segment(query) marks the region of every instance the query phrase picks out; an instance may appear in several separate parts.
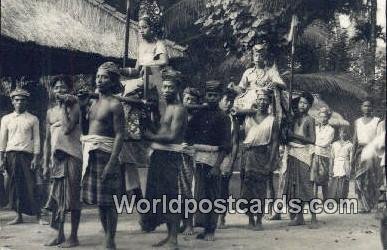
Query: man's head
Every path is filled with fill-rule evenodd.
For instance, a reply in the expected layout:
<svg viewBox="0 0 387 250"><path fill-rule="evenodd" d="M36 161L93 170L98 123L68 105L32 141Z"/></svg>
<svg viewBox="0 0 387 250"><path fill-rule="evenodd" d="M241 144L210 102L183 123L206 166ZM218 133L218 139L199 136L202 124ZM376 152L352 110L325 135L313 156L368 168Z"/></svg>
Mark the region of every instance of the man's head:
<svg viewBox="0 0 387 250"><path fill-rule="evenodd" d="M71 92L73 85L70 77L63 75L57 75L59 76L55 76L50 83L51 90L54 95L58 94L62 95Z"/></svg>
<svg viewBox="0 0 387 250"><path fill-rule="evenodd" d="M186 87L188 88L184 89L183 96L183 104L189 105L192 104L199 104L200 102L200 98L201 96L200 91L195 88L190 87Z"/></svg>
<svg viewBox="0 0 387 250"><path fill-rule="evenodd" d="M12 103L14 107L14 110L18 113L22 113L26 111L27 105L27 100L30 95L26 90L20 88L16 88L15 90L11 92L10 96L12 100Z"/></svg>
<svg viewBox="0 0 387 250"><path fill-rule="evenodd" d="M261 66L263 65L266 58L267 46L264 44L256 44L253 48L253 60L254 64L259 65L257 66Z"/></svg>
<svg viewBox="0 0 387 250"><path fill-rule="evenodd" d="M299 114L307 114L314 101L314 98L312 94L308 92L302 92L298 98L296 100L297 106L297 110Z"/></svg>
<svg viewBox="0 0 387 250"><path fill-rule="evenodd" d="M220 82L216 80L206 81L206 92L205 99L209 106L217 106L221 98L222 86Z"/></svg>
<svg viewBox="0 0 387 250"><path fill-rule="evenodd" d="M271 102L271 91L268 89L261 88L257 90L257 96L256 105L260 113L265 114L269 113L268 112L268 109Z"/></svg>
<svg viewBox="0 0 387 250"><path fill-rule="evenodd" d="M322 125L324 125L328 124L328 122L331 116L331 111L326 107L322 107L319 111L319 120Z"/></svg>
<svg viewBox="0 0 387 250"><path fill-rule="evenodd" d="M364 116L371 116L371 115L373 111L373 103L371 99L367 99L363 100L361 107L361 110Z"/></svg>
<svg viewBox="0 0 387 250"><path fill-rule="evenodd" d="M180 83L181 73L178 71L176 71L171 68L168 68L162 71L162 94L168 104L176 101L178 96Z"/></svg>
<svg viewBox="0 0 387 250"><path fill-rule="evenodd" d="M120 93L122 90L122 85L120 81L120 75L118 67L115 63L111 62L105 62L99 67L97 72L96 75L96 86L99 93L105 94L109 93L114 94Z"/></svg>
<svg viewBox="0 0 387 250"><path fill-rule="evenodd" d="M233 106L236 95L237 96L236 92L230 89L227 89L223 94L219 102L219 108L224 111L227 112L229 112Z"/></svg>

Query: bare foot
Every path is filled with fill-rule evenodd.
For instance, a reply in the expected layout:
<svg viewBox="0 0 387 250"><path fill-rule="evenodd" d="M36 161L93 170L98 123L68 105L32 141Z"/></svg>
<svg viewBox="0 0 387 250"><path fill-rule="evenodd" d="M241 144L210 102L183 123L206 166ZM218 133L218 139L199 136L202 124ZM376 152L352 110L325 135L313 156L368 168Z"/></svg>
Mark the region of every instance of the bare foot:
<svg viewBox="0 0 387 250"><path fill-rule="evenodd" d="M255 221L253 216L249 216L249 221L248 228L252 230L254 230L255 226Z"/></svg>
<svg viewBox="0 0 387 250"><path fill-rule="evenodd" d="M218 229L226 229L227 227L224 222L220 222L222 223L218 223L217 228Z"/></svg>
<svg viewBox="0 0 387 250"><path fill-rule="evenodd" d="M61 248L72 248L78 246L79 246L79 242L77 238L73 238L71 237L68 239L63 243L58 246Z"/></svg>
<svg viewBox="0 0 387 250"><path fill-rule="evenodd" d="M178 241L171 238L166 242L166 247L171 250L179 250L177 242Z"/></svg>
<svg viewBox="0 0 387 250"><path fill-rule="evenodd" d="M302 218L303 219L298 219L296 216L296 219L295 219L290 222L289 222L288 226L297 226L304 225L305 223L304 219Z"/></svg>
<svg viewBox="0 0 387 250"><path fill-rule="evenodd" d="M311 229L318 229L319 227L318 222L316 221L312 221L308 228Z"/></svg>
<svg viewBox="0 0 387 250"><path fill-rule="evenodd" d="M15 219L7 223L7 225L14 225L23 223L23 219L20 217L16 217Z"/></svg>
<svg viewBox="0 0 387 250"><path fill-rule="evenodd" d="M42 219L39 219L38 222L40 225L49 225L49 222L46 221Z"/></svg>
<svg viewBox="0 0 387 250"><path fill-rule="evenodd" d="M199 233L196 237L198 239L204 239L206 235L206 232L201 232L203 233Z"/></svg>
<svg viewBox="0 0 387 250"><path fill-rule="evenodd" d="M256 224L253 230L256 231L263 231L264 230L262 224L260 223L256 223Z"/></svg>
<svg viewBox="0 0 387 250"><path fill-rule="evenodd" d="M168 235L167 238L164 239L159 242L152 245L152 247L160 247L164 245L168 242L170 237Z"/></svg>
<svg viewBox="0 0 387 250"><path fill-rule="evenodd" d="M269 221L281 220L281 214L275 213L269 216L265 216L265 219Z"/></svg>
<svg viewBox="0 0 387 250"><path fill-rule="evenodd" d="M52 240L44 244L44 246L57 246L64 242L65 241L65 237L64 236L62 237L56 237Z"/></svg>
<svg viewBox="0 0 387 250"><path fill-rule="evenodd" d="M215 241L214 233L206 233L205 237L204 238L205 241Z"/></svg>
<svg viewBox="0 0 387 250"><path fill-rule="evenodd" d="M114 241L115 240L111 238L107 238L106 241L106 242L105 246L107 250L116 250L116 246Z"/></svg>
<svg viewBox="0 0 387 250"><path fill-rule="evenodd" d="M183 232L181 233L184 235L189 236L194 234L194 230L192 226L187 226Z"/></svg>

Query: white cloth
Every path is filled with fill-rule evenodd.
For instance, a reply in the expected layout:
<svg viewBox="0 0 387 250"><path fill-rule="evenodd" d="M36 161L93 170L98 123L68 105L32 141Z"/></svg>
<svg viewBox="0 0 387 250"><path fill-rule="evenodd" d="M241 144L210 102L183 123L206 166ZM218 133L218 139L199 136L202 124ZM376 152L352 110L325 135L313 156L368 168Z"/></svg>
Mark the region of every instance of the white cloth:
<svg viewBox="0 0 387 250"><path fill-rule="evenodd" d="M316 131L315 151L313 152L317 155L328 157L330 156L331 148L331 144L334 138L335 131L333 127L328 124L323 126L319 126L319 125L315 127Z"/></svg>
<svg viewBox="0 0 387 250"><path fill-rule="evenodd" d="M141 65L145 65L149 66L154 65L156 60L155 59L156 57L161 55L162 54L166 54L168 57L168 54L167 49L163 41L159 40L156 41L151 43L143 39L141 39L139 43L138 50L138 64Z"/></svg>
<svg viewBox="0 0 387 250"><path fill-rule="evenodd" d="M89 158L89 153L94 150L100 150L107 153L111 153L113 149L114 141L115 139L111 137L107 137L98 135L86 135L81 137L82 146L83 152L83 160L82 175L83 177L85 173L88 166Z"/></svg>
<svg viewBox="0 0 387 250"><path fill-rule="evenodd" d="M0 137L0 151L4 152L13 151L21 151L30 153L39 154L40 152L40 142L39 125L39 121L37 117L27 112L19 114L15 112L9 114L4 116L1 120Z"/></svg>
<svg viewBox="0 0 387 250"><path fill-rule="evenodd" d="M350 173L351 168L350 163L350 156L352 153L353 148L353 144L351 142L347 141L343 144L339 142L341 141L337 141L332 144L331 156L333 160L333 176L336 177L348 176Z"/></svg>
<svg viewBox="0 0 387 250"><path fill-rule="evenodd" d="M377 131L378 124L380 120L378 117L374 117L367 123L365 123L363 118L360 118L355 121L355 124L358 142L361 145L365 145L372 141L375 138Z"/></svg>
<svg viewBox="0 0 387 250"><path fill-rule="evenodd" d="M370 143L366 145L362 151L361 156L361 161L364 161L369 160L376 157L380 157L381 161L380 165L383 166L385 165L385 144L386 136L385 132L382 132L382 133L375 137Z"/></svg>
<svg viewBox="0 0 387 250"><path fill-rule="evenodd" d="M238 86L246 91L240 95L236 98L234 102L234 106L243 109L250 109L255 102L257 97L256 90L263 87L267 87L271 85L281 85L286 86L280 75L276 66L276 64L269 68L261 69L256 67L248 68L243 74Z"/></svg>
<svg viewBox="0 0 387 250"><path fill-rule="evenodd" d="M269 144L271 141L272 133L272 129L274 122L274 116L270 115L269 115L260 123L259 124L255 121L253 117L247 117L245 123L246 136L244 142L242 143L247 144L253 146L260 146Z"/></svg>

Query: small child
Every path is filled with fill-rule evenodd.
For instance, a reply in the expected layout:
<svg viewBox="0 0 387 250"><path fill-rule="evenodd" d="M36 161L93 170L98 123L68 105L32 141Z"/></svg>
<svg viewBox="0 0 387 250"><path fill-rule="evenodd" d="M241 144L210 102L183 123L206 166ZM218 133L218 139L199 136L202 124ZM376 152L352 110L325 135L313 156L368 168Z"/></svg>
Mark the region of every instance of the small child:
<svg viewBox="0 0 387 250"><path fill-rule="evenodd" d="M346 127L341 127L339 130L339 140L335 141L332 145L331 151L330 166L330 175L331 179L329 187L329 197L334 199L347 198L349 187L349 182L352 163L352 156L353 144L350 142L348 128Z"/></svg>

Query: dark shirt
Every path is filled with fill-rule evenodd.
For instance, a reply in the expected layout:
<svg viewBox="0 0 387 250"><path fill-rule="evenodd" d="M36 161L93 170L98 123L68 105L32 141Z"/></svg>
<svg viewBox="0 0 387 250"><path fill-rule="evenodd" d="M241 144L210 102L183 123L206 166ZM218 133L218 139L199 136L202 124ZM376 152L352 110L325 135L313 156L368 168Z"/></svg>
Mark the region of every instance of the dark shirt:
<svg viewBox="0 0 387 250"><path fill-rule="evenodd" d="M222 148L220 149L229 152L231 149L231 121L225 113L218 109L212 108L214 109L203 110L193 115L192 119L188 123L185 137L185 141L189 144L201 144L205 145L218 146Z"/></svg>

